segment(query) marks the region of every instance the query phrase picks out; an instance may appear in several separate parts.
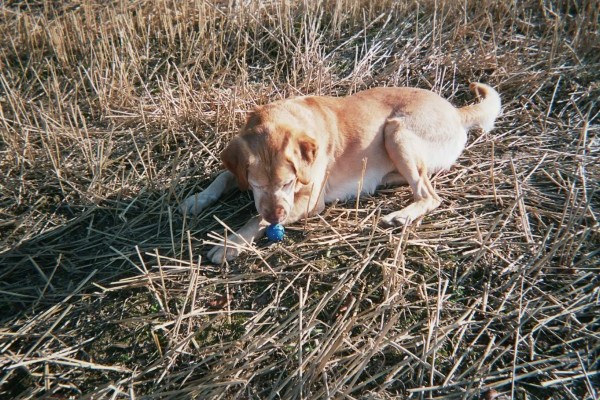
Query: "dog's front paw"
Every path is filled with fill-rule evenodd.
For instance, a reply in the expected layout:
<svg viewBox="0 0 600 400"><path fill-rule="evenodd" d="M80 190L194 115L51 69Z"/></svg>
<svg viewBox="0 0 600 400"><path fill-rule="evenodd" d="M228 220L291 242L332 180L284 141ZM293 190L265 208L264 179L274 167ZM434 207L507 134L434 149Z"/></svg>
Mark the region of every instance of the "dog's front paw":
<svg viewBox="0 0 600 400"><path fill-rule="evenodd" d="M400 211L401 212L397 212L391 213L381 218L379 222L380 226L386 228L397 227L408 224L412 221L408 215L406 215Z"/></svg>
<svg viewBox="0 0 600 400"><path fill-rule="evenodd" d="M216 196L201 192L190 196L181 203L179 210L181 214L186 215L186 214L197 215L205 209L210 205L216 201Z"/></svg>
<svg viewBox="0 0 600 400"><path fill-rule="evenodd" d="M216 245L208 253L208 257L213 264L221 264L225 261L230 261L238 257L242 250L234 246L230 247L230 246L225 247L220 245Z"/></svg>

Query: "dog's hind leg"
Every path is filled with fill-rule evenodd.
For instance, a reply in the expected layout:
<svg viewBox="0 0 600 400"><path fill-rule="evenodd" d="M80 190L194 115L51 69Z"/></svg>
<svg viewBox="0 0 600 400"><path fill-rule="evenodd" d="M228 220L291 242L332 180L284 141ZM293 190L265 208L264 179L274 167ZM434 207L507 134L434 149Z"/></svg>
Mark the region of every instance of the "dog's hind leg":
<svg viewBox="0 0 600 400"><path fill-rule="evenodd" d="M424 158L425 147L421 138L404 125L403 117L388 119L384 130L386 151L398 171L411 187L415 201L402 209L384 216L381 220L382 226L398 226L413 221L438 207L442 202L434 190L428 176L426 162Z"/></svg>

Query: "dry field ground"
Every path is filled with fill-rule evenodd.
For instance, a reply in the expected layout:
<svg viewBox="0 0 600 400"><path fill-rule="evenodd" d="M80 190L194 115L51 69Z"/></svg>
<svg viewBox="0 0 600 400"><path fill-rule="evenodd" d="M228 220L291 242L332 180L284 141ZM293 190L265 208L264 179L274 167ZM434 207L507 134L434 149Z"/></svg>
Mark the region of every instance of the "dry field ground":
<svg viewBox="0 0 600 400"><path fill-rule="evenodd" d="M600 138L599 134L600 54L599 0L451 1L172 1L8 1L0 5L0 398L179 399L447 399L597 399L600 395ZM460 106L474 102L467 85L471 81L488 82L501 92L504 109L493 132L471 131L468 146L454 168L433 177L443 206L405 229L386 230L376 226L379 216L410 201L409 188L386 189L373 196L329 206L323 214L290 226L283 244L258 243L257 248L229 265L215 266L203 261L210 242L222 241L223 225L236 228L255 211L249 194L231 195L200 216L184 220L176 211L179 200L207 185L221 167L217 156L254 105L301 94L345 95L376 85L416 86L436 91Z"/></svg>

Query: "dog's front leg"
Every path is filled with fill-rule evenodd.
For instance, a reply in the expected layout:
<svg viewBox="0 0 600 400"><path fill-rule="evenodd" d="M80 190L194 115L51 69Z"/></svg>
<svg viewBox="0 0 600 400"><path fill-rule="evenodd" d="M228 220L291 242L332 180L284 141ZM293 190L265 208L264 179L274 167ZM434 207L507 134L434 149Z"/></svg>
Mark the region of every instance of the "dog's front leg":
<svg viewBox="0 0 600 400"><path fill-rule="evenodd" d="M260 216L257 216L252 218L241 228L233 235L229 235L227 239L227 243L223 245L216 245L209 251L208 256L212 263L217 264L222 264L225 260L229 261L239 256L240 253L247 250L249 245L263 236L266 228L270 224ZM306 216L321 212L325 206L323 195L307 189L307 188L296 194L293 207L283 224L286 225L293 223Z"/></svg>
<svg viewBox="0 0 600 400"><path fill-rule="evenodd" d="M266 227L270 224L259 216L257 216L252 218L241 228L234 234L227 237L227 242L223 245L216 245L209 251L208 256L212 263L217 264L222 264L225 260L229 261L239 256L240 253L246 250L248 246L252 245L254 241L263 236Z"/></svg>
<svg viewBox="0 0 600 400"><path fill-rule="evenodd" d="M184 200L180 207L180 212L183 214L190 214L194 215L198 214L214 203L223 195L231 191L237 187L237 182L235 176L229 171L224 171L203 191L193 195Z"/></svg>

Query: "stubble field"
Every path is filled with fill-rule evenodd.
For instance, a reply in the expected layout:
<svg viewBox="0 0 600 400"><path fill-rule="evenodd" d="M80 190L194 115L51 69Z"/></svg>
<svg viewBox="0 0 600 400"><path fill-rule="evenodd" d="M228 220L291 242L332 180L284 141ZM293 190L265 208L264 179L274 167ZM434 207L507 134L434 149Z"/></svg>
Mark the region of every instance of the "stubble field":
<svg viewBox="0 0 600 400"><path fill-rule="evenodd" d="M600 395L600 141L599 136L600 55L598 1L232 1L48 1L2 2L0 19L0 398L179 399L423 399L438 398L597 399ZM184 218L176 211L180 200L206 186L221 168L219 153L254 106L290 96L314 94L343 96L373 86L414 86L435 91L459 107L474 102L467 85L476 80L495 86L503 98L503 111L493 132L471 131L467 148L454 167L432 178L443 203L436 211L407 227L390 230L377 227L378 217L411 201L408 187L381 190L379 194L329 206L322 214L289 227L283 244L262 241L237 261L218 267L203 260L210 243L219 242L225 225L235 230L255 211L250 195L235 193L195 218Z"/></svg>

